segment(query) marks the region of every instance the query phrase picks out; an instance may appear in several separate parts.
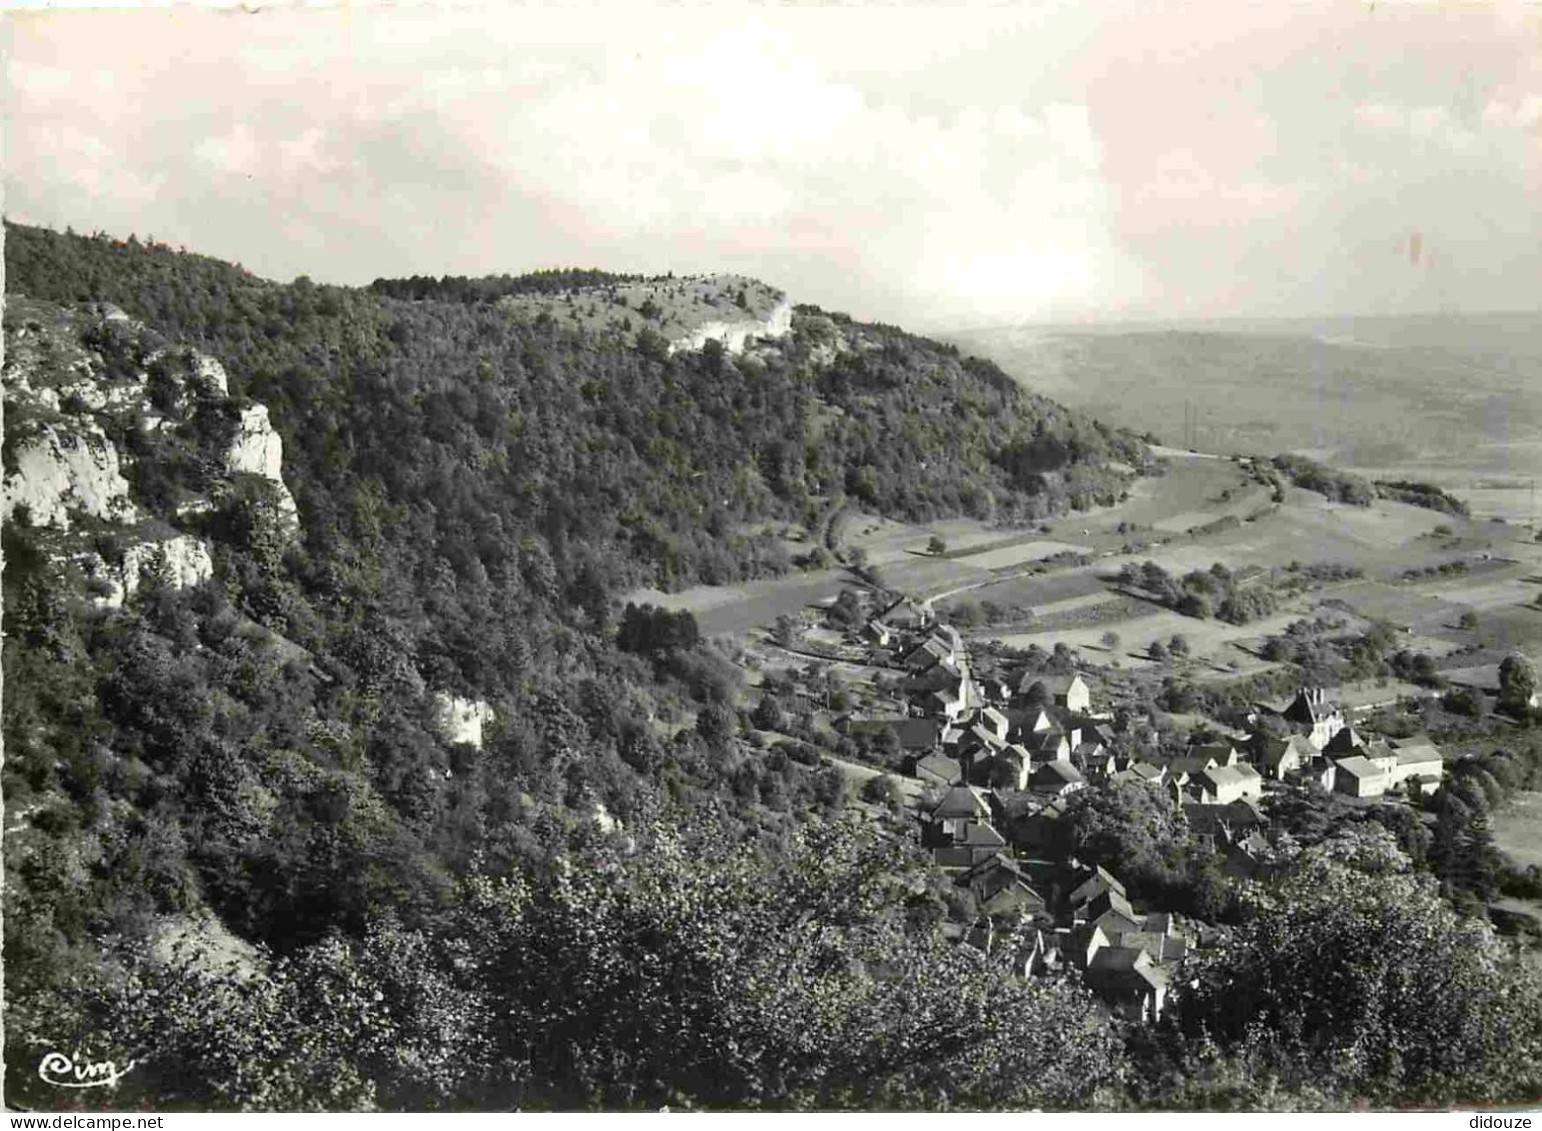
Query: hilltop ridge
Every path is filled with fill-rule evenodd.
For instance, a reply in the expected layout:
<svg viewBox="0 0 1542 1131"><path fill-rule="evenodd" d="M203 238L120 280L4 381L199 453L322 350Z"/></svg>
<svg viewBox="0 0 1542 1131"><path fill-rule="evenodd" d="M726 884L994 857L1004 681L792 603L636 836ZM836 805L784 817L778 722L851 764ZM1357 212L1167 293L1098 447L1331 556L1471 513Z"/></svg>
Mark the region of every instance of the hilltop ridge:
<svg viewBox="0 0 1542 1131"><path fill-rule="evenodd" d="M708 340L720 340L730 353L741 353L752 338L780 338L791 329L792 305L783 291L748 276L727 274L645 276L620 275L594 269L557 269L516 276L376 279L369 289L392 298L489 303L522 317L550 317L559 326L617 334L634 344L645 331L662 336L672 351L702 349Z"/></svg>

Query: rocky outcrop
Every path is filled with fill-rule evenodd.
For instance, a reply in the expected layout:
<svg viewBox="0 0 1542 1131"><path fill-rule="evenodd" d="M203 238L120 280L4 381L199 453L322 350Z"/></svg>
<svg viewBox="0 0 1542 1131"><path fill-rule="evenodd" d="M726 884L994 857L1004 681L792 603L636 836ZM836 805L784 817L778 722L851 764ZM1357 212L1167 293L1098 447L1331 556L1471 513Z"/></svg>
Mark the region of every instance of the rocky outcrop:
<svg viewBox="0 0 1542 1131"><path fill-rule="evenodd" d="M96 422L87 420L66 431L52 424L44 424L32 438L19 445L15 453L15 470L5 478L0 517L9 522L23 506L32 525L69 530L71 513L125 524L137 520L139 511L129 499L129 484L121 473L117 450Z"/></svg>
<svg viewBox="0 0 1542 1131"><path fill-rule="evenodd" d="M223 366L218 360L207 355L195 352L192 357L191 374L192 380L205 391L222 396L228 396L228 376Z"/></svg>
<svg viewBox="0 0 1542 1131"><path fill-rule="evenodd" d="M282 478L282 439L272 427L267 406L256 404L242 411L239 427L226 454L226 470L233 474L252 474L267 480L273 488L280 512L292 528L298 529L298 513L294 499Z"/></svg>
<svg viewBox="0 0 1542 1131"><path fill-rule="evenodd" d="M436 692L435 701L439 711L439 722L441 730L447 740L453 743L464 743L481 750L483 743L483 727L494 719L494 715L489 705L482 701L455 697L443 692Z"/></svg>
<svg viewBox="0 0 1542 1131"><path fill-rule="evenodd" d="M784 299L763 319L726 320L705 322L695 327L688 333L670 342L671 352L701 350L709 340L719 340L730 353L741 353L751 340L759 338L778 338L787 334L792 324L792 304Z"/></svg>
<svg viewBox="0 0 1542 1131"><path fill-rule="evenodd" d="M120 608L147 581L153 579L178 590L202 584L213 577L213 563L207 546L190 535L179 535L165 540L133 544L124 551L121 565L108 564L98 553L86 554L77 559L87 576L96 582L90 599L100 607Z"/></svg>
<svg viewBox="0 0 1542 1131"><path fill-rule="evenodd" d="M71 307L8 295L4 363L0 370L5 402L6 473L0 493L0 518L10 523L23 514L40 533L40 546L57 565L72 564L87 577L87 598L102 606L120 607L150 576L177 590L207 582L214 570L209 548L196 537L167 530L163 523L196 524L224 505L258 509L290 536L299 531L296 503L282 477L282 442L262 404L243 408L228 442L220 437L220 419L229 409L230 379L219 360L164 338L105 303ZM155 496L165 504L147 509L133 498L134 458L109 437L133 429L149 442L135 450L178 469L171 490L161 481ZM104 532L123 549L83 550L93 529L87 519L125 528Z"/></svg>

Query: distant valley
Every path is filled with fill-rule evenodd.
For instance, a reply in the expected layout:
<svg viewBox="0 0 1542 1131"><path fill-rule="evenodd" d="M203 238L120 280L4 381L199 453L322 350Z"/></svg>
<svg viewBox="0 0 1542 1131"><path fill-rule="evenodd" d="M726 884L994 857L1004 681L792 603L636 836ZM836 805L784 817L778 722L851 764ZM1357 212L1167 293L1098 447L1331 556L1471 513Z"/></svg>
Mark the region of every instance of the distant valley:
<svg viewBox="0 0 1542 1131"><path fill-rule="evenodd" d="M1152 432L1168 444L1208 451L1259 454L1293 451L1374 477L1436 481L1467 501L1476 515L1526 521L1531 508L1530 480L1542 473L1542 314L1491 314L1106 326L1019 326L947 334L960 347L987 356L1036 391L1113 423Z"/></svg>

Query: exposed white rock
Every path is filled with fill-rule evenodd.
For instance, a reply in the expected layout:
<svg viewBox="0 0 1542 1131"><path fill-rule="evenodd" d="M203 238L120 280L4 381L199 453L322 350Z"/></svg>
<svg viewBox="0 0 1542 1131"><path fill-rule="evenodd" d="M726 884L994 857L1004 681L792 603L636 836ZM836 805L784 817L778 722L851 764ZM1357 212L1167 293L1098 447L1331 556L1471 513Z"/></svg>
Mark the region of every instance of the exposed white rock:
<svg viewBox="0 0 1542 1131"><path fill-rule="evenodd" d="M483 743L483 727L494 718L492 710L486 702L455 697L443 692L435 692L435 701L439 710L441 731L451 743L466 743L480 750Z"/></svg>
<svg viewBox="0 0 1542 1131"><path fill-rule="evenodd" d="M112 303L102 301L94 304L93 309L104 321L111 322L128 323L132 321L127 313Z"/></svg>
<svg viewBox="0 0 1542 1131"><path fill-rule="evenodd" d="M591 814L592 819L601 832L609 834L615 832L620 826L620 822L612 815L601 801L595 800L592 805Z"/></svg>
<svg viewBox="0 0 1542 1131"><path fill-rule="evenodd" d="M213 563L207 545L190 535L179 535L162 541L133 544L125 550L121 567L109 565L95 552L78 555L76 559L88 576L104 584L107 591L91 598L99 606L118 608L130 597L137 593L146 576L159 576L170 588L180 590L204 583L213 577Z"/></svg>
<svg viewBox="0 0 1542 1131"><path fill-rule="evenodd" d="M206 389L217 393L222 396L228 396L228 376L222 364L215 358L199 353L194 353L192 361L192 380Z"/></svg>
<svg viewBox="0 0 1542 1131"><path fill-rule="evenodd" d="M279 479L282 465L282 439L272 428L267 406L256 404L242 411L239 428L226 457L227 470L233 473L249 473L273 480Z"/></svg>
<svg viewBox="0 0 1542 1131"><path fill-rule="evenodd" d="M130 594L137 590L140 579L146 571L160 574L172 589L182 589L198 585L210 580L213 574L213 564L207 545L190 535L179 535L163 541L133 545L125 552L123 569L126 585Z"/></svg>
<svg viewBox="0 0 1542 1131"><path fill-rule="evenodd" d="M298 527L298 510L292 495L282 479L282 439L272 428L267 406L256 404L242 412L239 428L226 455L226 468L232 473L244 473L258 475L268 480L275 490L279 508L291 526Z"/></svg>
<svg viewBox="0 0 1542 1131"><path fill-rule="evenodd" d="M696 327L689 333L673 340L670 345L671 352L683 350L701 350L708 340L718 339L730 353L741 353L749 341L756 338L776 338L784 336L791 328L792 304L785 300L773 309L767 318L706 322Z"/></svg>
<svg viewBox="0 0 1542 1131"><path fill-rule="evenodd" d="M8 521L18 506L25 505L34 526L53 526L68 531L72 512L110 521L133 522L139 514L128 496L129 486L120 470L117 450L95 422L87 421L63 435L52 425L44 425L38 435L20 446L16 454L16 471L5 478L0 517Z"/></svg>

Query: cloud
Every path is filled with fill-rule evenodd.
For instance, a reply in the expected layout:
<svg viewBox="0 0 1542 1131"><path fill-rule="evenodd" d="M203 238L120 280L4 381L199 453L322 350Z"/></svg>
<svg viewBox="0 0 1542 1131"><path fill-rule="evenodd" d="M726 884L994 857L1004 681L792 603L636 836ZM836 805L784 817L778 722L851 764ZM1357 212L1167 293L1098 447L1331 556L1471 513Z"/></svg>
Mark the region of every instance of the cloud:
<svg viewBox="0 0 1542 1131"><path fill-rule="evenodd" d="M1511 100L1494 99L1487 103L1481 115L1483 125L1491 129L1501 130L1532 131L1542 122L1542 95L1533 94Z"/></svg>
<svg viewBox="0 0 1542 1131"><path fill-rule="evenodd" d="M573 263L636 271L737 270L761 276L808 301L921 327L1127 310L1233 312L1365 303L1380 281L1344 247L1387 248L1396 234L1420 228L1462 269L1473 303L1505 303L1537 274L1522 248L1542 245L1535 199L1542 180L1542 71L1519 35L1483 13L1307 8L1282 21L1272 9L1203 0L1192 18L1079 9L902 6L889 9L703 6L664 20L656 8L355 10L261 15L56 13L7 23L7 208L57 226L150 232L273 275L359 282L381 274L502 272Z"/></svg>
<svg viewBox="0 0 1542 1131"><path fill-rule="evenodd" d="M214 172L242 176L250 175L258 169L262 154L262 149L251 128L244 123L239 123L227 134L206 138L193 147L193 156L211 168Z"/></svg>

